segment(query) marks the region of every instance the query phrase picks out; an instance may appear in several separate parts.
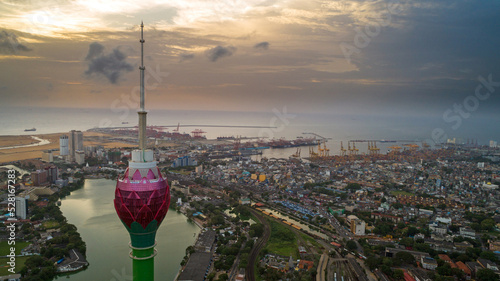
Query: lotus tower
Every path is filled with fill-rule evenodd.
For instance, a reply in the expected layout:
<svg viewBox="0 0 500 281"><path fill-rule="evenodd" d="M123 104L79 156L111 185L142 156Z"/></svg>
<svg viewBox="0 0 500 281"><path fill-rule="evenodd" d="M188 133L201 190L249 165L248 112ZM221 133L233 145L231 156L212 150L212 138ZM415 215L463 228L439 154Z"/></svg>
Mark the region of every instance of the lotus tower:
<svg viewBox="0 0 500 281"><path fill-rule="evenodd" d="M137 150L132 151L132 158L123 176L118 178L115 193L114 205L119 218L129 233L131 241L129 244L131 251L129 255L133 262L133 281L154 281L154 258L157 254L155 237L158 228L167 214L170 202L170 190L166 179L161 173L156 164L153 151L147 149L146 134L146 118L144 90L144 52L143 25L141 21L141 53L140 78L140 108L138 112L139 118L139 146Z"/></svg>

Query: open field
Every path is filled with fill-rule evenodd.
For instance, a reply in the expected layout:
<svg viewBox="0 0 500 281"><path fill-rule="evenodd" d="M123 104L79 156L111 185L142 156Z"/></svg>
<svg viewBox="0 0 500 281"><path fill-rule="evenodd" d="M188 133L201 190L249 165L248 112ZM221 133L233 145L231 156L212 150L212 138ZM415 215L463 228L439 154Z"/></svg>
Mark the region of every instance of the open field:
<svg viewBox="0 0 500 281"><path fill-rule="evenodd" d="M59 223L56 221L45 221L47 222L43 222L42 226L46 229L58 228L59 227Z"/></svg>
<svg viewBox="0 0 500 281"><path fill-rule="evenodd" d="M0 136L0 147L8 147L18 145L27 145L36 142L31 136L27 135L23 136Z"/></svg>
<svg viewBox="0 0 500 281"><path fill-rule="evenodd" d="M9 269L10 268L7 264L7 262L10 260L7 258L0 258L0 276L8 275L13 274L7 270ZM23 256L25 257L16 257L16 261L15 272L18 273L23 269L25 262L29 257L27 256Z"/></svg>
<svg viewBox="0 0 500 281"><path fill-rule="evenodd" d="M14 161L38 158L41 158L43 150L55 149L59 150L59 137L64 134L68 135L68 133L56 133L54 134L48 134L32 135L39 138L49 140L49 144L38 146L7 149L0 150L0 163L5 163ZM135 145L131 144L110 140L111 135L93 132L83 132L84 138L84 146L101 145L106 148L125 147L132 147ZM22 136L0 136L0 147L6 147L20 145L27 145L33 143L34 139L29 135L24 135ZM54 156L59 155L59 151L54 151Z"/></svg>
<svg viewBox="0 0 500 281"><path fill-rule="evenodd" d="M9 246L7 241L1 241L0 244L0 256L4 256L9 254L10 253L10 249L11 247L15 247L16 249L16 255L19 255L22 249L23 249L29 245L30 243L31 242L17 241L16 240L16 244L11 246L10 244Z"/></svg>
<svg viewBox="0 0 500 281"><path fill-rule="evenodd" d="M405 191L397 190L395 191L391 191L390 193L395 196L400 195L414 196L415 194Z"/></svg>
<svg viewBox="0 0 500 281"><path fill-rule="evenodd" d="M269 220L271 227L271 236L265 248L271 253L286 256L291 256L295 259L299 258L297 239L294 232L280 223L273 220Z"/></svg>

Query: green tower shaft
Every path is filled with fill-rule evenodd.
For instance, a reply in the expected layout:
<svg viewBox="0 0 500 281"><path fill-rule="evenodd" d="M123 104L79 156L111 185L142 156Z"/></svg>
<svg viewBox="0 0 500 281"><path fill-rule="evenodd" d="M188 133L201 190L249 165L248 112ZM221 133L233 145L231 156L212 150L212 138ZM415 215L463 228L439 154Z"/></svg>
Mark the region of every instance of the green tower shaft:
<svg viewBox="0 0 500 281"><path fill-rule="evenodd" d="M133 281L154 281L154 259L156 252L154 245L148 248L135 248L131 246L132 250L130 256L133 260Z"/></svg>
<svg viewBox="0 0 500 281"><path fill-rule="evenodd" d="M138 222L133 222L130 228L126 227L131 237L131 242L129 245L131 251L129 255L133 262L133 281L154 281L154 257L156 256L157 252L155 248L156 244L155 238L158 225L156 220L154 220L144 229Z"/></svg>

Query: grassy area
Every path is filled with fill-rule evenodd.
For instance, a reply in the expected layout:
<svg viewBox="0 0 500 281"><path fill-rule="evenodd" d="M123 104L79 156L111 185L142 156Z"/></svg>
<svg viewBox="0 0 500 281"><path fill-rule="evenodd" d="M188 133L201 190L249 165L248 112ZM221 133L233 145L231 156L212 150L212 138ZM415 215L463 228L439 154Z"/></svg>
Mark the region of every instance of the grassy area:
<svg viewBox="0 0 500 281"><path fill-rule="evenodd" d="M320 249L320 248L324 248L323 246L318 243L315 239L306 234L302 233L300 233L300 235L302 238L303 239L307 242L311 243L314 247Z"/></svg>
<svg viewBox="0 0 500 281"><path fill-rule="evenodd" d="M0 256L4 256L10 254L10 249L11 247L15 247L16 251L16 255L19 255L22 249L23 249L29 245L30 244L32 244L30 242L18 241L17 240L15 245L8 245L8 241L1 241L0 244Z"/></svg>
<svg viewBox="0 0 500 281"><path fill-rule="evenodd" d="M43 222L42 226L46 229L50 229L57 228L61 225L56 221L52 221L54 220L50 221Z"/></svg>
<svg viewBox="0 0 500 281"><path fill-rule="evenodd" d="M9 258L0 258L0 276L8 275L13 274L7 270L11 267L6 263L9 261ZM20 272L23 268L26 260L30 257L27 256L23 256L25 257L16 257L16 261L15 270L16 273Z"/></svg>
<svg viewBox="0 0 500 281"><path fill-rule="evenodd" d="M405 191L398 190L395 190L390 192L391 194L391 195L395 196L400 195L414 196L415 194Z"/></svg>
<svg viewBox="0 0 500 281"><path fill-rule="evenodd" d="M292 230L288 229L287 227L273 220L268 220L270 224L271 228L271 235L269 240L265 248L271 253L286 256L292 256L295 260L299 257L297 240L295 235Z"/></svg>

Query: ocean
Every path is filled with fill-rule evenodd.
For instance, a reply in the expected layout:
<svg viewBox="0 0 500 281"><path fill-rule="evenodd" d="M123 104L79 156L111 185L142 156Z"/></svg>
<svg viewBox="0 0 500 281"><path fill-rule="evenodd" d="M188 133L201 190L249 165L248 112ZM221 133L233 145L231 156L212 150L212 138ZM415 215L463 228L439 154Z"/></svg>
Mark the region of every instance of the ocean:
<svg viewBox="0 0 500 281"><path fill-rule="evenodd" d="M341 115L334 113L295 113L287 112L286 108L276 108L261 112L201 111L175 110L150 110L148 114L148 125L170 126L164 130L171 131L180 123L180 132L190 132L196 129L203 129L208 139L223 136L238 136L294 139L298 137L313 136L302 133L314 133L329 139L327 145L331 154L339 154L341 140L346 148L348 140L362 139L375 140L402 140L419 144L424 140L431 145L447 138L457 138L458 141L477 140L478 144L487 145L490 140L500 140L500 132L496 118L490 118L486 116L476 115L464 120L458 128L453 128L451 124L445 122L441 116L386 116L382 114L376 115ZM86 130L97 127L109 127L132 126L138 123L136 109L123 109L119 110L84 108L39 108L10 107L0 109L0 135L27 135L66 132L73 130ZM276 128L241 128L219 127L203 127L202 125L259 126ZM360 152L367 152L367 143L357 143ZM382 154L391 143L379 143ZM308 147L302 147L302 155L308 153ZM36 132L24 132L30 128L36 128ZM289 148L287 154L292 154L297 150ZM183 125L201 125L192 127L183 127ZM282 155L281 150L276 150L277 155ZM269 149L265 154L273 155Z"/></svg>

